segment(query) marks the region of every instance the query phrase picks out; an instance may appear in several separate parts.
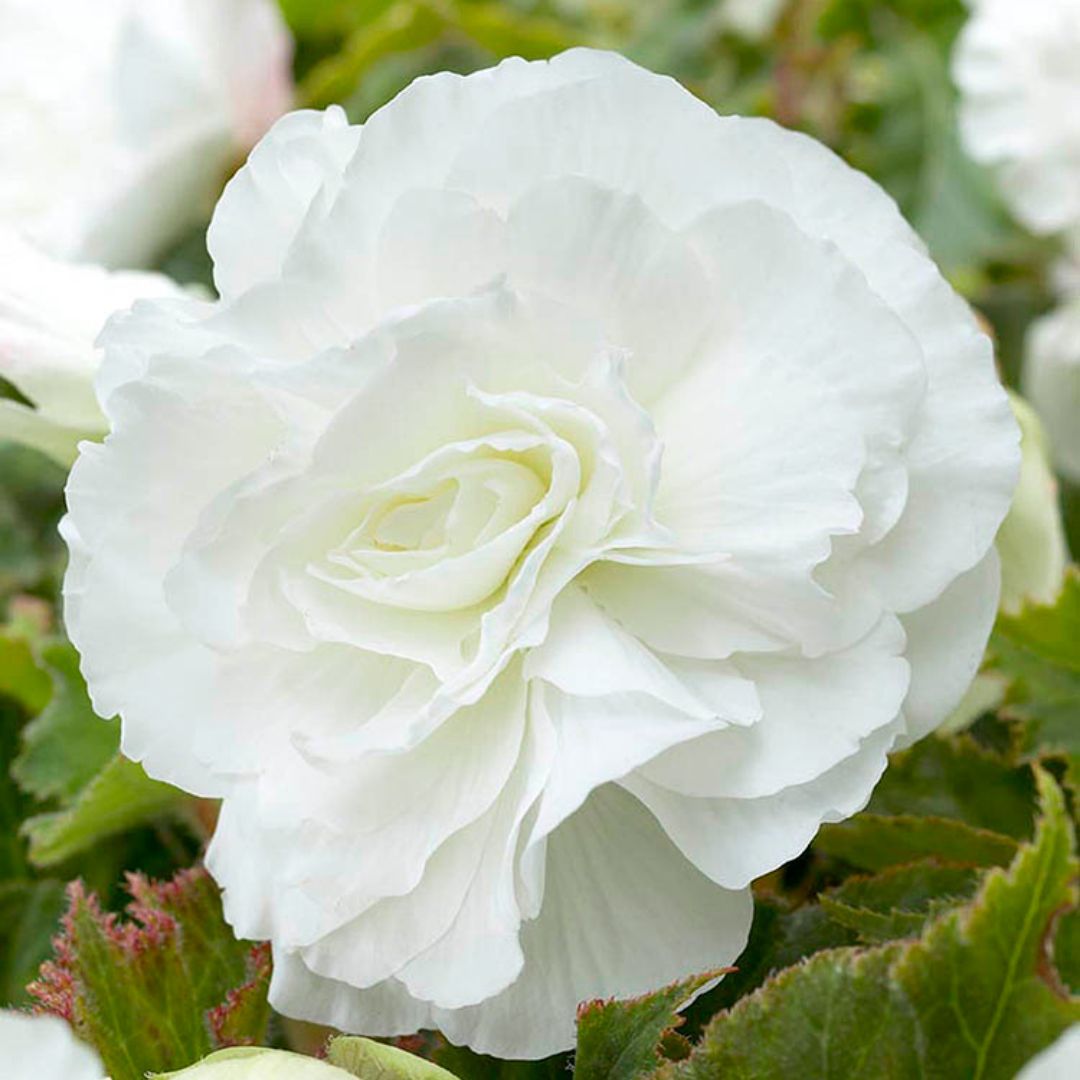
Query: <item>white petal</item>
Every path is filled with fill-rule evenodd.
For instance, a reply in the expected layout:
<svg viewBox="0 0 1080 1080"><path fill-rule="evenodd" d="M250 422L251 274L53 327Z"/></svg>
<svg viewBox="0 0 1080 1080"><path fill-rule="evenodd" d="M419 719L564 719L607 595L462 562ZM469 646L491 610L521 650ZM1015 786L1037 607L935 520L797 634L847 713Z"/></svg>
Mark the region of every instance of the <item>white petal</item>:
<svg viewBox="0 0 1080 1080"><path fill-rule="evenodd" d="M687 242L658 220L638 197L607 190L578 177L565 177L541 184L527 192L511 207L507 224L507 265L512 285L556 298L600 321L608 341L629 351L627 382L632 395L646 403L674 381L695 354L715 314L703 269Z"/></svg>
<svg viewBox="0 0 1080 1080"><path fill-rule="evenodd" d="M902 619L908 638L907 658L911 666L911 685L903 710L907 724L907 734L901 741L906 746L937 728L960 702L978 671L997 611L1000 592L1000 563L996 550L992 549L980 564L955 580L936 601Z"/></svg>
<svg viewBox="0 0 1080 1080"><path fill-rule="evenodd" d="M739 889L802 853L823 822L844 820L864 807L886 766L886 756L894 740L898 726L892 725L871 735L854 754L806 784L785 788L772 795L754 799L730 798L693 798L655 784L638 772L619 782L650 809L674 843L699 870L725 888Z"/></svg>
<svg viewBox="0 0 1080 1080"><path fill-rule="evenodd" d="M288 1016L319 1017L346 1030L389 1035L435 1025L453 1042L466 1043L481 1052L509 1058L541 1058L574 1045L577 1004L597 998L636 996L693 972L728 966L743 950L753 912L749 892L719 889L695 870L677 851L650 816L633 798L609 786L595 793L583 809L559 829L550 842L544 904L539 918L525 926L521 939L526 961L522 976L508 990L479 1006L452 1011L436 1009L410 998L398 982L390 981L368 991L351 991L344 985L314 978L297 957L276 958L272 1002Z"/></svg>
<svg viewBox="0 0 1080 1080"><path fill-rule="evenodd" d="M294 111L277 122L255 148L245 166L232 178L219 201L207 234L207 246L215 264L215 284L223 296L235 296L255 285L278 278L289 247L316 198L329 201L339 192L343 172L360 139L360 127L350 127L343 110L335 105L324 112Z"/></svg>
<svg viewBox="0 0 1080 1080"><path fill-rule="evenodd" d="M93 1049L76 1037L69 1025L55 1015L36 1015L0 1009L0 1041L5 1059L5 1077L12 1080L105 1080L102 1066Z"/></svg>
<svg viewBox="0 0 1080 1080"><path fill-rule="evenodd" d="M498 800L519 756L525 726L525 688L518 669L507 672L478 704L461 710L419 745L404 752L373 754L307 770L290 769L287 759L230 798L207 857L208 866L225 888L226 917L242 937L271 938L293 947L310 944L389 896L403 896L419 885L427 862L449 837L484 814ZM250 815L261 824L254 835L245 823ZM253 878L265 887L253 889ZM334 897L330 906L319 898Z"/></svg>
<svg viewBox="0 0 1080 1080"><path fill-rule="evenodd" d="M907 694L910 678L904 654L906 639L897 619L888 616L863 641L845 650L814 659L786 656L738 656L732 662L731 667L756 686L762 709L761 719L748 726L734 727L679 744L639 770L650 780L680 793L699 797L762 798L811 781L859 750L864 739L895 721Z"/></svg>

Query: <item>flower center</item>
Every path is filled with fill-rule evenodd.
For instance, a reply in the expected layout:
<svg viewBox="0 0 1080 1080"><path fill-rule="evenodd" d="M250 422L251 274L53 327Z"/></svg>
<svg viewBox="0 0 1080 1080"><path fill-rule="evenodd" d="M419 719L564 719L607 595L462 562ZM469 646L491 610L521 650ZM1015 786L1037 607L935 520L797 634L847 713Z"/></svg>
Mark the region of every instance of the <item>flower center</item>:
<svg viewBox="0 0 1080 1080"><path fill-rule="evenodd" d="M507 432L446 448L406 474L368 492L362 501L358 523L312 572L322 579L371 600L397 607L434 611L460 609L483 601L500 587L539 529L562 512L577 490L577 470L553 461L549 448L533 433Z"/></svg>

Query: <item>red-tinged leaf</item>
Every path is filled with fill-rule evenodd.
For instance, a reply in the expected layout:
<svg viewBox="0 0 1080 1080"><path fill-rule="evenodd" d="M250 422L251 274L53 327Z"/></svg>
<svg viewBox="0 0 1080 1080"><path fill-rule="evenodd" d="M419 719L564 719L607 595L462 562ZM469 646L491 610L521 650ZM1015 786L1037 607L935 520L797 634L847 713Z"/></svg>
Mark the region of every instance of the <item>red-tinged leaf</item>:
<svg viewBox="0 0 1080 1080"><path fill-rule="evenodd" d="M125 919L102 911L96 898L75 881L69 888L69 909L62 921L62 932L54 942L55 958L42 966L40 980L29 988L41 1009L64 1017L81 1036L96 1047L112 1080L140 1080L146 1073L173 1070L198 1061L227 1040L230 1044L262 1041L269 1015L264 1000L269 961L264 951L253 955L251 944L237 941L223 919L218 889L203 869L184 871L170 882L155 883L131 874L127 885L133 898Z"/></svg>
<svg viewBox="0 0 1080 1080"><path fill-rule="evenodd" d="M228 992L222 1004L210 1010L208 1017L214 1041L220 1046L254 1045L260 1034L266 1030L270 1017L270 1007L267 998L272 967L270 947L266 942L251 946L247 961L250 977L243 985Z"/></svg>
<svg viewBox="0 0 1080 1080"><path fill-rule="evenodd" d="M673 1035L682 1021L678 1011L704 987L718 978L725 971L713 971L671 985L654 993L626 1001L600 1000L584 1003L578 1009L578 1044L574 1074L576 1080L630 1080L652 1072L665 1061L664 1048L671 1047L676 1058L685 1057L688 1050Z"/></svg>

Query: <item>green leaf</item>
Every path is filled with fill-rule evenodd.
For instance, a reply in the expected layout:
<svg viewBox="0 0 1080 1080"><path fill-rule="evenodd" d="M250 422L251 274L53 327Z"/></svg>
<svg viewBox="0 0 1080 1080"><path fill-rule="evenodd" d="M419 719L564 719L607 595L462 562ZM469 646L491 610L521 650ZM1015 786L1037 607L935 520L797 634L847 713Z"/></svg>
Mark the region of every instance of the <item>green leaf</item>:
<svg viewBox="0 0 1080 1080"><path fill-rule="evenodd" d="M501 2L461 2L453 3L444 1L434 5L441 11L449 24L471 38L477 45L498 57L517 55L527 59L544 59L564 50L585 43L580 32L555 19L527 15Z"/></svg>
<svg viewBox="0 0 1080 1080"><path fill-rule="evenodd" d="M23 729L23 749L12 767L12 774L22 788L40 800L71 799L101 771L117 753L119 737L118 724L100 719L93 710L79 668L78 654L70 644L53 643L41 649L43 665L51 679L51 699L39 716Z"/></svg>
<svg viewBox="0 0 1080 1080"><path fill-rule="evenodd" d="M970 866L1006 866L1017 852L1015 839L983 829L979 829L951 819L904 815L886 816L864 813L847 821L823 827L813 843L816 850L842 859L857 867L868 870L878 870L925 858L937 857L944 862Z"/></svg>
<svg viewBox="0 0 1080 1080"><path fill-rule="evenodd" d="M669 986L655 993L625 1001L595 1001L583 1004L578 1011L578 1041L574 1075L577 1080L630 1080L653 1071L662 1063L661 1046L667 1036L682 1023L679 1009L704 986L723 973L711 972Z"/></svg>
<svg viewBox="0 0 1080 1080"><path fill-rule="evenodd" d="M47 703L52 692L52 687L47 673L40 668L28 640L23 636L6 632L0 634L0 696L9 698L31 715L36 715Z"/></svg>
<svg viewBox="0 0 1080 1080"><path fill-rule="evenodd" d="M885 942L919 934L929 918L939 913L944 907L954 905L970 898L979 883L979 871L968 867L942 865L935 861L925 861L892 868L872 877L853 877L821 896L819 902L826 913L838 923L856 932L862 941L869 943Z"/></svg>
<svg viewBox="0 0 1080 1080"><path fill-rule="evenodd" d="M1027 746L1034 751L1061 751L1068 755L1075 771L1080 769L1080 570L1073 566L1069 571L1060 597L1054 606L1028 605L1019 615L999 617L990 646L994 664L1011 681L1006 696L1007 710L1029 723Z"/></svg>
<svg viewBox="0 0 1080 1080"><path fill-rule="evenodd" d="M1080 999L1067 995L1046 959L1057 913L1076 902L1074 839L1061 790L1044 771L1037 776L1043 814L1032 843L1022 845L1008 870L990 869L973 901L931 920L919 939L872 948L827 950L777 975L710 1023L698 1047L686 1061L666 1066L657 1073L658 1080L752 1080L872 1077L888 1080L954 1080L1010 1080L1024 1063L1080 1018Z"/></svg>
<svg viewBox="0 0 1080 1080"><path fill-rule="evenodd" d="M36 882L23 881L0 884L0 1007L23 1006L31 1003L24 987L35 977L40 966L51 954L53 936L66 905L64 887L60 881L45 880Z"/></svg>
<svg viewBox="0 0 1080 1080"><path fill-rule="evenodd" d="M251 1042L251 1033L265 1031L270 1023L271 1011L268 999L269 983L272 970L271 950L268 942L252 947L248 960L250 976L244 984L228 992L223 1003L210 1010L208 1018L215 1044L223 1046L232 1046Z"/></svg>
<svg viewBox="0 0 1080 1080"><path fill-rule="evenodd" d="M913 815L957 819L969 825L1023 839L1031 837L1036 809L1035 786L1031 769L1026 765L1018 766L980 746L968 734L950 738L928 737L904 752L892 755L889 767L875 791L867 810L878 815Z"/></svg>
<svg viewBox="0 0 1080 1080"><path fill-rule="evenodd" d="M327 1053L327 1059L330 1063L363 1080L457 1080L454 1074L434 1063L395 1047L359 1037L336 1037L330 1042Z"/></svg>
<svg viewBox="0 0 1080 1080"><path fill-rule="evenodd" d="M298 89L298 97L307 107L320 108L349 97L366 74L378 63L386 57L416 49L428 44L445 31L446 24L441 15L417 0L397 0L376 19L355 29L348 37L340 50L318 63L307 75Z"/></svg>
<svg viewBox="0 0 1080 1080"><path fill-rule="evenodd" d="M96 899L77 882L69 887L70 903L54 960L42 966L40 980L29 988L42 1007L67 1019L81 1036L96 1047L112 1080L141 1080L149 1072L173 1070L198 1061L216 1048L212 1020L220 1005L228 1003L230 992L259 978L266 965L265 949L237 941L222 917L219 892L204 870L181 872L172 882L153 884L135 874L128 878L132 899L125 922L103 914ZM258 1043L265 1038L265 1014L259 1014L248 1029L231 1031L232 1037Z"/></svg>
<svg viewBox="0 0 1080 1080"><path fill-rule="evenodd" d="M140 765L117 754L79 794L72 804L64 810L35 816L24 822L23 831L29 840L29 858L36 866L45 867L59 863L106 838L136 826L176 812L187 804L187 796L172 786L149 778Z"/></svg>
<svg viewBox="0 0 1080 1080"><path fill-rule="evenodd" d="M536 1061L507 1061L474 1052L465 1047L443 1044L435 1049L431 1056L439 1064L464 1080L566 1080L571 1068L568 1054L560 1054Z"/></svg>
<svg viewBox="0 0 1080 1080"><path fill-rule="evenodd" d="M771 978L763 988L713 1020L701 1041L688 1060L666 1067L658 1075L668 1080L782 1080L797 1077L801 1080L850 1080L857 1077L894 1078L918 1076L917 1032L909 1004L888 979L889 968L903 949L896 945L866 952L853 949L827 950Z"/></svg>
<svg viewBox="0 0 1080 1080"><path fill-rule="evenodd" d="M1063 914L1059 921L1054 942L1054 961L1062 981L1074 994L1080 994L1080 910L1075 910Z"/></svg>
<svg viewBox="0 0 1080 1080"><path fill-rule="evenodd" d="M66 470L39 452L17 444L0 442L0 607L15 593L32 590L51 595L57 587L63 566L63 544L55 528L63 511L63 492Z"/></svg>
<svg viewBox="0 0 1080 1080"><path fill-rule="evenodd" d="M1023 848L1008 871L991 870L974 904L935 921L917 944L902 955L891 973L918 1014L921 1033L930 1056L929 1076L1011 1077L1028 1060L1080 1018L1080 1000L1068 996L1045 978L1047 943L1057 912L1075 904L1078 865L1074 852L1074 836L1060 787L1042 770L1037 774L1043 812L1034 843Z"/></svg>
<svg viewBox="0 0 1080 1080"><path fill-rule="evenodd" d="M756 989L774 972L791 966L818 951L855 944L857 940L856 933L836 923L818 904L809 904L790 910L769 899L758 898L755 902L754 917L747 946L735 962L736 971L724 978L718 987L704 995L687 1012L689 1021L706 1021L717 1012L732 1005L742 997Z"/></svg>

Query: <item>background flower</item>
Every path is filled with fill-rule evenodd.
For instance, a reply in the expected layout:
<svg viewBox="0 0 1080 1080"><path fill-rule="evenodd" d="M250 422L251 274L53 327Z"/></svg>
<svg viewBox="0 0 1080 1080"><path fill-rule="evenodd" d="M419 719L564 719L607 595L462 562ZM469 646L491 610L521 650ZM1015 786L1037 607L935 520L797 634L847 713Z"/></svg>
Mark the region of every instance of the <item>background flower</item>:
<svg viewBox="0 0 1080 1080"><path fill-rule="evenodd" d="M209 234L222 301L143 304L109 328L100 392L113 431L104 446L86 446L69 482L67 617L99 713L123 716L123 748L153 774L225 803L207 863L226 890L226 913L240 936L274 940L273 1001L280 1010L368 1034L438 1027L453 1041L505 1056L541 1056L571 1045L579 1000L640 991L735 959L750 927L749 882L799 854L822 821L844 818L864 805L893 745L932 731L970 684L998 603L998 565L991 546L1017 478L1017 432L985 338L884 194L817 144L763 122L719 118L678 86L610 54L574 50L551 61L419 81L358 130L334 110L285 117L226 191Z"/></svg>
<svg viewBox="0 0 1080 1080"><path fill-rule="evenodd" d="M721 24L750 39L760 39L770 33L786 6L786 0L723 0L719 15Z"/></svg>
<svg viewBox="0 0 1080 1080"><path fill-rule="evenodd" d="M104 0L89 5L81 0L0 0L0 159L0 222L19 228L54 255L120 266L147 266L187 228L197 223L215 196L228 170L289 105L291 98L291 43L276 4L269 0Z"/></svg>
<svg viewBox="0 0 1080 1080"><path fill-rule="evenodd" d="M67 1024L55 1016L37 1016L0 1010L0 1048L7 1080L105 1080L101 1065L92 1049L76 1038Z"/></svg>
<svg viewBox="0 0 1080 1080"><path fill-rule="evenodd" d="M108 271L96 266L61 262L44 255L16 234L0 230L0 374L24 399L0 398L0 439L9 439L35 447L67 466L74 460L80 438L101 439L108 427L95 398L93 382L101 356L95 342L108 317L141 298L185 295L170 279L158 274Z"/></svg>
<svg viewBox="0 0 1080 1080"><path fill-rule="evenodd" d="M959 38L954 59L954 75L961 92L960 129L968 152L977 160L996 167L1005 196L1020 219L1036 232L1054 232L1080 223L1080 64L1080 7L1072 0L1035 0L1023 4L1010 0L980 0Z"/></svg>

